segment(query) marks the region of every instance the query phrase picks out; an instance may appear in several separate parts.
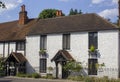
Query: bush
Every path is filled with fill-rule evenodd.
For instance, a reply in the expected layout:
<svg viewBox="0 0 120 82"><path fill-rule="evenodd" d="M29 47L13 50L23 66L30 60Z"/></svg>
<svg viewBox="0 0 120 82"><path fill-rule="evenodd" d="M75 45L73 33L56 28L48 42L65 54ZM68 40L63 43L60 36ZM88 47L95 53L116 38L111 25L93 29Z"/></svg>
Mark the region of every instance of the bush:
<svg viewBox="0 0 120 82"><path fill-rule="evenodd" d="M19 77L26 77L26 74L22 73L17 73L16 76Z"/></svg>
<svg viewBox="0 0 120 82"><path fill-rule="evenodd" d="M54 79L53 75L51 74L47 74L46 77L48 79Z"/></svg>
<svg viewBox="0 0 120 82"><path fill-rule="evenodd" d="M31 78L32 78L32 74L27 74L26 77Z"/></svg>
<svg viewBox="0 0 120 82"><path fill-rule="evenodd" d="M32 76L34 78L40 78L41 76L37 73L33 73Z"/></svg>
<svg viewBox="0 0 120 82"><path fill-rule="evenodd" d="M94 82L94 78L88 77L86 77L85 80L85 82Z"/></svg>
<svg viewBox="0 0 120 82"><path fill-rule="evenodd" d="M84 77L82 76L69 76L68 78L69 80L80 81L84 81Z"/></svg>

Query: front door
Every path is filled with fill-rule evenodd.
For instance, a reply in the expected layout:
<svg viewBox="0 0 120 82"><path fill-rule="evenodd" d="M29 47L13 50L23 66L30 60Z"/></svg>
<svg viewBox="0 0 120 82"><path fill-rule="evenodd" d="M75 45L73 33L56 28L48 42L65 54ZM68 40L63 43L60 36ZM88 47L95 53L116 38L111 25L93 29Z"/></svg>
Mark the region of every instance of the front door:
<svg viewBox="0 0 120 82"><path fill-rule="evenodd" d="M65 64L66 66L66 61L63 61L62 64L62 78L65 79L68 77L68 71L64 70L63 66L64 67Z"/></svg>
<svg viewBox="0 0 120 82"><path fill-rule="evenodd" d="M88 75L97 75L97 69L96 65L98 62L98 60L96 59L88 59Z"/></svg>

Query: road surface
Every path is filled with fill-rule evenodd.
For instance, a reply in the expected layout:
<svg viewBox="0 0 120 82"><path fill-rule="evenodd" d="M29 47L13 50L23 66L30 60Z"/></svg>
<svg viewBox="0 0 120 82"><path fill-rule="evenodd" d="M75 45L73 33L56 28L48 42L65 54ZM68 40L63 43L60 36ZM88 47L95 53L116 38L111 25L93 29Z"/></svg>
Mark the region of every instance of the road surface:
<svg viewBox="0 0 120 82"><path fill-rule="evenodd" d="M73 81L70 81L70 80L32 79L32 78L16 78L16 77L3 77L3 78L0 78L0 82L73 82ZM74 82L75 82L75 81Z"/></svg>

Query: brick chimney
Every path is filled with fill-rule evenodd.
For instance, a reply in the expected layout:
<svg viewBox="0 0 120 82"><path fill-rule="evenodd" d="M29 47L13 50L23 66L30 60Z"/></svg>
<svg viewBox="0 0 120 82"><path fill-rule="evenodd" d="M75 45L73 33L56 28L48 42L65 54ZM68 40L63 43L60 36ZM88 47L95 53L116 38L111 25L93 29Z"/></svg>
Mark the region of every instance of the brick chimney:
<svg viewBox="0 0 120 82"><path fill-rule="evenodd" d="M120 28L120 0L118 2L118 25Z"/></svg>
<svg viewBox="0 0 120 82"><path fill-rule="evenodd" d="M25 11L25 5L22 5L21 7L21 11L19 13L19 25L25 25L28 21L27 11Z"/></svg>
<svg viewBox="0 0 120 82"><path fill-rule="evenodd" d="M57 10L56 12L56 16L62 16L62 10Z"/></svg>

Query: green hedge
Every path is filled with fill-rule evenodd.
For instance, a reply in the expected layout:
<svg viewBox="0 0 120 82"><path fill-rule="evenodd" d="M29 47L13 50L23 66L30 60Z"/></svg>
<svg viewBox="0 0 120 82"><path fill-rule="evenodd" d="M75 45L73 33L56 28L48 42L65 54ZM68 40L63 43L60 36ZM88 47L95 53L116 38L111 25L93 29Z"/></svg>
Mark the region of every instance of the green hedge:
<svg viewBox="0 0 120 82"><path fill-rule="evenodd" d="M40 74L36 73L30 74L19 73L15 76L21 77L25 77L32 78L40 78L41 77Z"/></svg>

